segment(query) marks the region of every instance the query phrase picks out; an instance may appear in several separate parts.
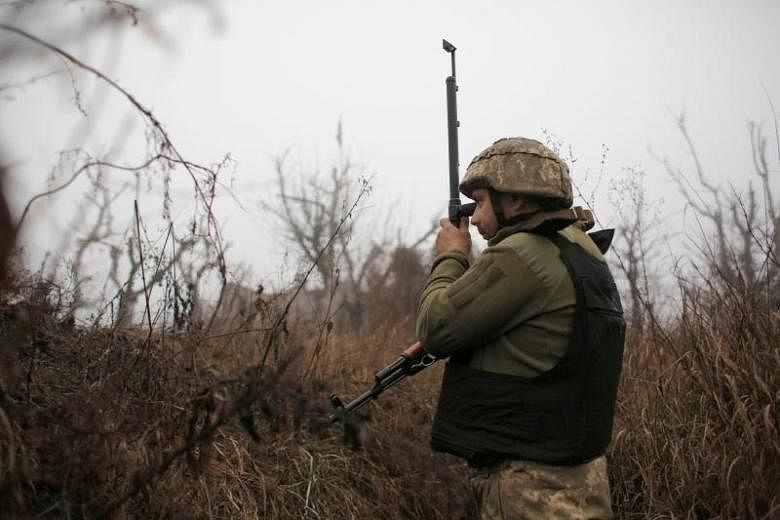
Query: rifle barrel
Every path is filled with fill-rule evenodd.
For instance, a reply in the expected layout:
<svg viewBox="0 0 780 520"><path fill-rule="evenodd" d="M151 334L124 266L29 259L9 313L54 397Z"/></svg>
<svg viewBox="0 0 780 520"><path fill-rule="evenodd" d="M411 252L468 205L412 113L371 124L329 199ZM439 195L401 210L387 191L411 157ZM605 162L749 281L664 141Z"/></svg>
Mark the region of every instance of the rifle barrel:
<svg viewBox="0 0 780 520"><path fill-rule="evenodd" d="M456 47L446 40L443 40L443 49L451 55L452 74L446 78L447 118L448 151L449 167L449 193L450 197L448 206L449 212L449 218L456 226L460 218L459 209L461 205L459 191L459 156L458 133L459 123L457 115L457 92L458 88L456 80L455 59L455 55Z"/></svg>

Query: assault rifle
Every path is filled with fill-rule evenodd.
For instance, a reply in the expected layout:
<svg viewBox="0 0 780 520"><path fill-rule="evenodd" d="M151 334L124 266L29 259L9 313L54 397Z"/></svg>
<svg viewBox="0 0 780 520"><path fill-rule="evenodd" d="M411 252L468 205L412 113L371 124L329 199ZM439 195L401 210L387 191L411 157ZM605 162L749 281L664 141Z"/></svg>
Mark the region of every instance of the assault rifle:
<svg viewBox="0 0 780 520"><path fill-rule="evenodd" d="M331 422L342 420L349 414L378 397L386 390L408 376L415 374L436 362L437 358L430 354L425 353L420 342L416 342L405 350L395 361L375 373L373 386L358 397L345 405L336 394L330 394L330 400L334 410L327 416ZM462 217L470 217L474 212L476 203L461 204L459 189L458 128L456 93L458 89L456 81L455 62L456 47L446 40L442 40L443 49L451 56L452 74L446 78L447 119L448 137L450 198L448 208L448 217L456 227Z"/></svg>
<svg viewBox="0 0 780 520"><path fill-rule="evenodd" d="M413 375L431 365L438 359L434 355L425 353L420 342L416 342L405 350L401 354L395 361L375 373L373 386L358 397L344 405L339 397L334 394L330 394L330 400L334 410L328 417L331 422L342 420L349 414L360 408L368 402L377 398L386 390L408 376Z"/></svg>

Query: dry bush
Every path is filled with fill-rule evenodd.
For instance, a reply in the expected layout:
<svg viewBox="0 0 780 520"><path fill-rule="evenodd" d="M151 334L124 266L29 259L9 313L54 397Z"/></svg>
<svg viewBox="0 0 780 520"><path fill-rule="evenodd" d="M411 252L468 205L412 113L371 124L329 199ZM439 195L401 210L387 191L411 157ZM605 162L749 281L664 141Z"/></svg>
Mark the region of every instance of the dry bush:
<svg viewBox="0 0 780 520"><path fill-rule="evenodd" d="M675 181L700 229L699 236L687 236L688 257L676 260L677 265L690 262L692 274L677 274L681 305L661 324L645 280L631 278L623 263L644 268L649 259L641 246L650 229L640 227L643 206L635 199L627 218L636 232L627 234L622 241L634 241L640 248L618 248L620 266L631 282L632 315L640 317L630 323L613 445L610 452L615 510L625 518L780 518L780 428L777 413L780 396L780 318L777 250L780 227L775 183L771 176L773 158L760 125L749 124L754 175L748 179L746 190L723 190L708 174L687 130L683 114L676 119L693 162L689 172L660 159L670 177ZM628 193L642 197L642 189ZM780 159L780 139L776 153Z"/></svg>
<svg viewBox="0 0 780 520"><path fill-rule="evenodd" d="M442 367L438 365L397 386L360 412L360 420L343 428L329 424L327 395L335 391L346 401L370 386L374 370L390 362L412 340L403 324L360 337L331 336L315 359L308 329L279 326L283 306L271 303L254 330L207 336L197 330L175 335L158 331L150 338L146 330L74 327L67 315L67 294L51 283L17 277L0 300L3 353L0 363L0 497L5 517L328 518L474 518L464 464L453 457L430 453L428 441ZM776 490L780 475L780 440L777 421L780 315L764 298L723 280L698 287L685 285L683 310L671 326L656 325L629 336L613 445L610 454L614 507L618 518L773 518L780 510Z"/></svg>
<svg viewBox="0 0 780 520"><path fill-rule="evenodd" d="M280 302L253 291L234 322L220 318L228 330L215 332L194 327L183 333L102 327L76 327L68 314L68 293L53 283L18 274L0 295L0 497L5 517L230 518L474 518L474 506L467 487L465 464L451 457L430 452L428 442L442 367L438 365L393 388L344 427L329 425L327 395L336 390L346 401L371 385L373 372L394 359L413 339L404 319L359 337L335 335L321 319L318 331L286 314L299 292L294 289L278 295ZM773 518L780 510L776 491L780 476L780 440L777 420L780 315L764 289L756 293L753 283L738 283L717 272L697 283L681 282L684 306L670 325L653 324L629 335L613 445L609 451L614 505L618 518ZM408 285L387 283L376 290L377 317L410 297ZM402 280L417 272L418 256L406 254L395 278Z"/></svg>
<svg viewBox="0 0 780 520"><path fill-rule="evenodd" d="M364 298L368 322L373 330L401 325L410 332L414 333L414 320L420 292L428 277L428 270L423 259L423 255L419 249L405 246L398 246L387 255L387 261L385 266L375 265L367 276L367 290Z"/></svg>
<svg viewBox="0 0 780 520"><path fill-rule="evenodd" d="M284 316L286 306L257 294L250 313L241 316L234 330L208 336L196 327L182 335L145 330L75 327L67 312L68 294L50 282L17 275L0 299L0 338L4 346L0 360L0 499L5 517L328 518L474 518L464 464L453 457L430 453L428 442L442 368L440 364L399 385L362 410L359 421L342 427L329 424L327 395L335 391L346 400L367 389L376 369L393 360L412 340L405 322L359 337L331 335L315 345L310 326L297 325ZM614 506L618 518L773 518L780 510L776 490L780 475L780 439L777 420L780 315L764 294L715 276L697 284L682 281L684 306L669 326L657 323L629 335L610 461ZM405 291L386 288L386 299L402 301ZM294 299L293 290L279 297Z"/></svg>
<svg viewBox="0 0 780 520"><path fill-rule="evenodd" d="M615 508L624 518L776 518L780 513L780 431L777 412L780 399L780 312L745 286L737 286L720 277L701 288L686 286L683 309L677 320L665 330L658 329L630 338L627 347L614 439L610 454Z"/></svg>
<svg viewBox="0 0 780 520"><path fill-rule="evenodd" d="M460 463L449 457L431 454L426 444L440 376L434 369L382 397L381 406L369 405L363 417L376 412L378 427L352 425L344 431L327 420L327 395L336 389L347 399L372 382L369 369L393 360L403 345L387 338L334 338L308 379L301 377L307 359L296 347L303 342L294 329L241 342L214 338L156 333L150 338L145 330L76 327L61 313L63 306L56 287L39 280L23 280L2 295L3 318L0 330L3 342L13 347L12 355L3 358L0 386L0 495L4 517L233 518L467 518L471 510ZM363 447L350 447L359 438Z"/></svg>

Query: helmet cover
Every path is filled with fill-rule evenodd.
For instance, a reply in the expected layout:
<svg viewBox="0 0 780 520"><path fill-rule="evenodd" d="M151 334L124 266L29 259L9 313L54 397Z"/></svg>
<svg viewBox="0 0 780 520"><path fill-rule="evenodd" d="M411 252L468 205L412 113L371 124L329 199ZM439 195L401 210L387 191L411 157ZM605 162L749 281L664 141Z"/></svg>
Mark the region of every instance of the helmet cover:
<svg viewBox="0 0 780 520"><path fill-rule="evenodd" d="M560 200L560 207L569 208L573 202L571 179L567 165L551 150L538 141L520 137L499 139L472 160L459 187L463 194L472 199L473 190L480 188L490 188L498 192L528 195L536 197Z"/></svg>

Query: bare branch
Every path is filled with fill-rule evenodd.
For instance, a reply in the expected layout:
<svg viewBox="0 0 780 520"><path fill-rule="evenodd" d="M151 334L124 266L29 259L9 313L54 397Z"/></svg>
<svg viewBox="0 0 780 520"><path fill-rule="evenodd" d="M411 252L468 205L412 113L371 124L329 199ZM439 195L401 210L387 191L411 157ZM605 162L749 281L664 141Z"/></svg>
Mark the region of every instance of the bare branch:
<svg viewBox="0 0 780 520"><path fill-rule="evenodd" d="M208 233L213 239L218 252L219 268L223 281L226 275L222 242L212 209L215 194L214 189L217 172L205 167L197 167L184 159L172 141L161 123L152 112L125 89L113 80L92 66L86 64L66 51L19 28L5 24L0 24L0 29L16 34L33 42L47 49L76 66L92 74L106 83L123 96L146 120L150 124L160 141L160 145L158 155L171 154L176 163L182 165L192 179L194 188L206 212ZM206 173L207 177L204 182L199 179L195 172Z"/></svg>
<svg viewBox="0 0 780 520"><path fill-rule="evenodd" d="M142 170L148 167L163 156L157 155L150 158L139 166L128 166L118 165L110 162L98 160L93 160L86 163L76 170L66 182L52 189L34 196L27 202L17 225L21 227L33 203L42 198L48 197L57 193L63 190L72 184L79 176L93 168L98 167L109 167L114 169L133 172Z"/></svg>
<svg viewBox="0 0 780 520"><path fill-rule="evenodd" d="M32 77L22 82L12 83L0 84L0 92L15 89L20 89L56 75L62 74L66 69L59 69L53 71Z"/></svg>

